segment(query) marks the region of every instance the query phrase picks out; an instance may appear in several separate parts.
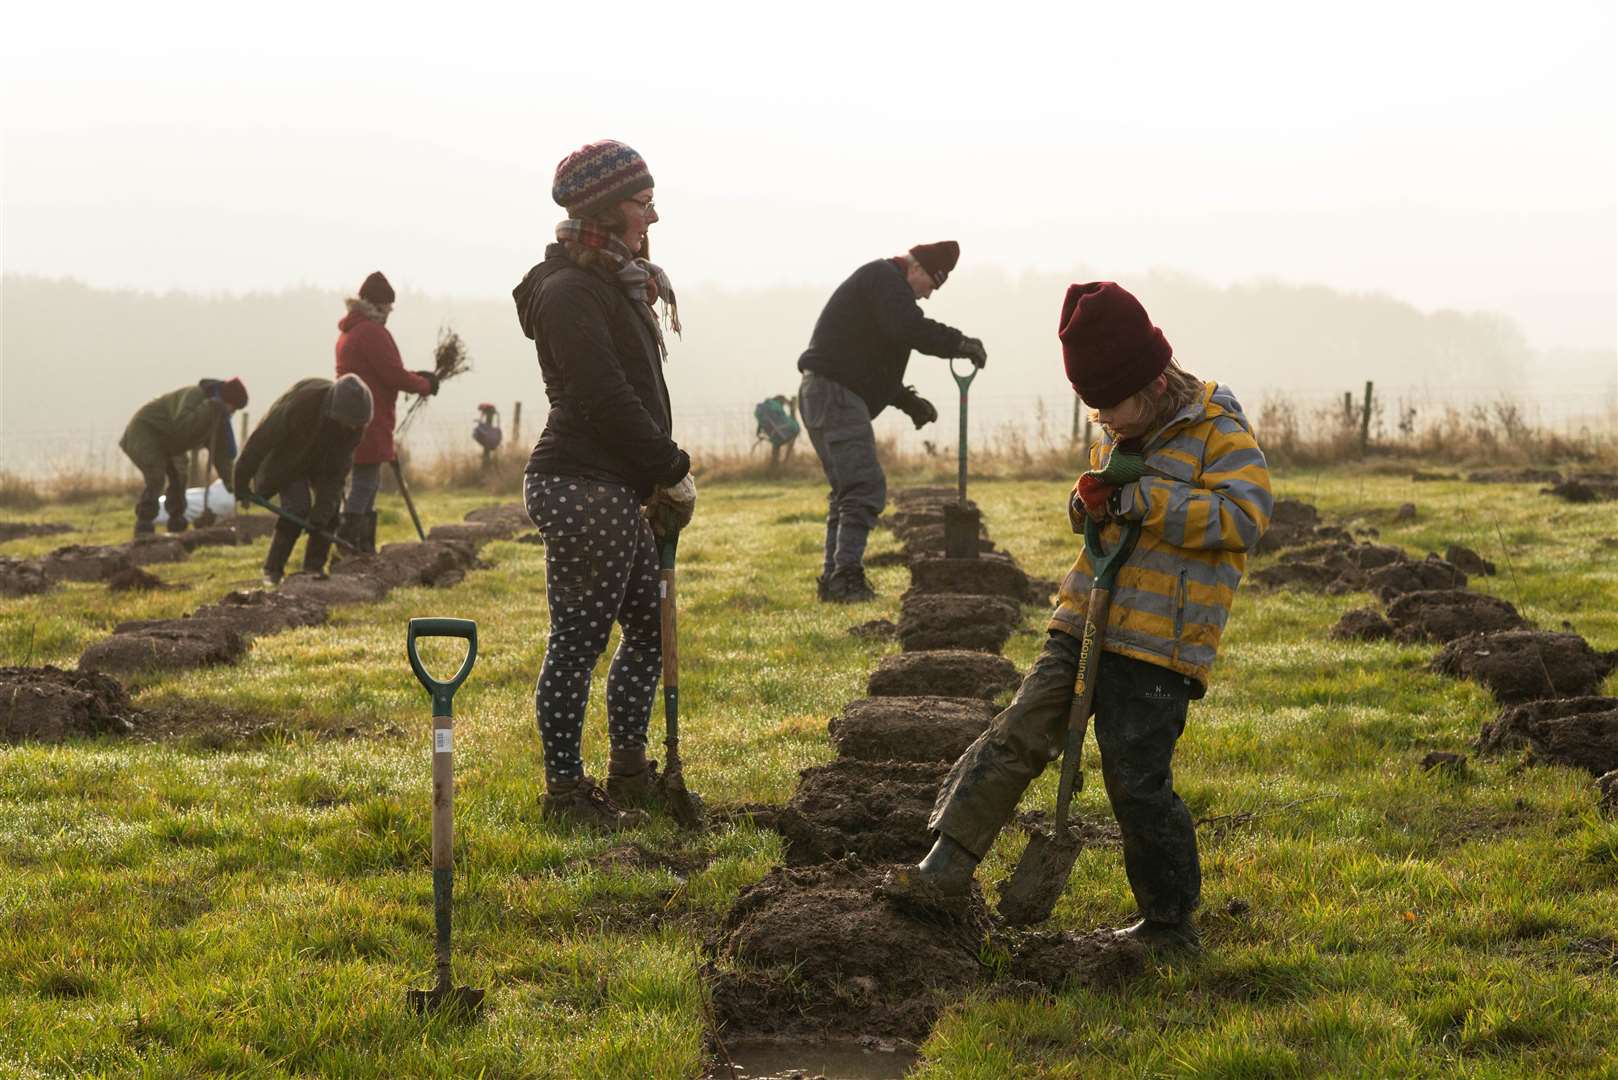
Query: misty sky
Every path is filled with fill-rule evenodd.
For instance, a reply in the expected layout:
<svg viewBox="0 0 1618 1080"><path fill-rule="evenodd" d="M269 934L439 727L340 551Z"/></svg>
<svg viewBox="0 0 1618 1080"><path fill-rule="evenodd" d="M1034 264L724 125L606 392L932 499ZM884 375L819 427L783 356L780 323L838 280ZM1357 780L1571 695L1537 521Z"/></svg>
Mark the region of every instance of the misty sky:
<svg viewBox="0 0 1618 1080"><path fill-rule="evenodd" d="M560 213L548 196L555 162L585 140L615 136L642 150L658 180L654 253L676 280L734 287L837 281L862 260L949 236L963 245L961 271L1086 268L1119 280L1150 267L1181 269L1219 283L1263 277L1390 293L1424 307L1496 308L1518 320L1533 346L1611 349L1618 334L1618 32L1611 2L1394 3L919 4L430 6L155 4L9 5L0 53L3 122L3 270L72 276L98 285L245 291L304 284L348 289L379 267L400 287L449 294L503 295L538 257Z"/></svg>

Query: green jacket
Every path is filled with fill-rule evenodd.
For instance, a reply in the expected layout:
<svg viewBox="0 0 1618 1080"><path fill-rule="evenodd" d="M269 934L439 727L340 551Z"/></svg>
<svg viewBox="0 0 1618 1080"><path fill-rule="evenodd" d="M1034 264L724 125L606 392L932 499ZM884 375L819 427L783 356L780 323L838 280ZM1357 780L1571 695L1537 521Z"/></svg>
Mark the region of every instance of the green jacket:
<svg viewBox="0 0 1618 1080"><path fill-rule="evenodd" d="M208 386L213 380L204 381L154 398L139 409L126 427L120 446L134 461L155 463L168 460L206 447L211 450L213 463L219 474L228 483L233 471L234 441L228 429L230 413L225 403L209 393Z"/></svg>
<svg viewBox="0 0 1618 1080"><path fill-rule="evenodd" d="M236 491L248 489L267 499L300 480L311 486L312 503L309 520L321 529L335 517L356 448L364 433L364 427L348 428L329 415L334 381L321 378L307 378L299 381L274 402L249 436L236 463Z"/></svg>

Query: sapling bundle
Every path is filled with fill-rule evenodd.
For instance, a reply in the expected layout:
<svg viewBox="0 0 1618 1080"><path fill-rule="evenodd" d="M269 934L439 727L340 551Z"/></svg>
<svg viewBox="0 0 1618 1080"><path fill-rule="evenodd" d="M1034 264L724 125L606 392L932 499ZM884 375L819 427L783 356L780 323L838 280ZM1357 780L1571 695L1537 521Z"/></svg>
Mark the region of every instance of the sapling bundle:
<svg viewBox="0 0 1618 1080"><path fill-rule="evenodd" d="M446 325L440 328L435 348L433 373L441 386L450 379L471 370L471 365L464 342L457 333ZM427 400L427 396L418 396L410 405L395 428L395 435L403 435L414 417Z"/></svg>

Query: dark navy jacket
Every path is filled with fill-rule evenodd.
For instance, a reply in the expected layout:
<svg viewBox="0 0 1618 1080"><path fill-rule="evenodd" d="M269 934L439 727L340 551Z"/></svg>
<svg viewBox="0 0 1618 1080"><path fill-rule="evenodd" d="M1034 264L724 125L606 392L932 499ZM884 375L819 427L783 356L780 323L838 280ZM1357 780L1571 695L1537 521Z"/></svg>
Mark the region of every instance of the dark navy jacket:
<svg viewBox="0 0 1618 1080"><path fill-rule="evenodd" d="M798 370L817 373L850 388L864 400L873 419L886 407L906 397L902 382L912 349L941 358L955 356L964 336L961 331L925 317L897 259L880 259L861 266L832 293L817 321L808 347L798 361Z"/></svg>
<svg viewBox="0 0 1618 1080"><path fill-rule="evenodd" d="M545 426L530 457L526 472L582 477L626 484L644 500L656 487L676 485L689 471L689 456L673 442L670 400L662 369L662 357L650 326L618 284L576 265L560 243L548 245L545 260L533 267L512 293L523 333L534 341L550 407Z"/></svg>

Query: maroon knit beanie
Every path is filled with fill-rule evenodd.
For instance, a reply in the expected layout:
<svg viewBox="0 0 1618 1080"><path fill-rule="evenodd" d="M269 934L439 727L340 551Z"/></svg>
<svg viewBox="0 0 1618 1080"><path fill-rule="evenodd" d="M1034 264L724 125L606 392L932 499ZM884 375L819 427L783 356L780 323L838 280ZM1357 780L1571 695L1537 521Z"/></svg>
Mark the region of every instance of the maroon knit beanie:
<svg viewBox="0 0 1618 1080"><path fill-rule="evenodd" d="M940 287L957 264L960 251L958 243L953 240L933 243L917 245L909 249L909 254L931 275L935 287Z"/></svg>
<svg viewBox="0 0 1618 1080"><path fill-rule="evenodd" d="M248 404L248 394L244 384L240 377L234 377L220 384L218 391L220 399L233 409L240 410Z"/></svg>
<svg viewBox="0 0 1618 1080"><path fill-rule="evenodd" d="M1141 390L1166 370L1174 352L1160 329L1154 326L1142 305L1133 295L1112 281L1070 285L1063 302L1058 331L1067 376L1084 403L1098 409L1113 407Z"/></svg>
<svg viewBox="0 0 1618 1080"><path fill-rule="evenodd" d="M653 186L653 180L645 161L640 154L623 143L613 140L601 140L585 145L566 156L556 168L552 191L553 199L574 218L590 218L614 207L620 201Z"/></svg>
<svg viewBox="0 0 1618 1080"><path fill-rule="evenodd" d="M372 273L364 280L358 294L360 298L374 305L391 304L395 302L396 296L394 289L385 277L379 270Z"/></svg>

